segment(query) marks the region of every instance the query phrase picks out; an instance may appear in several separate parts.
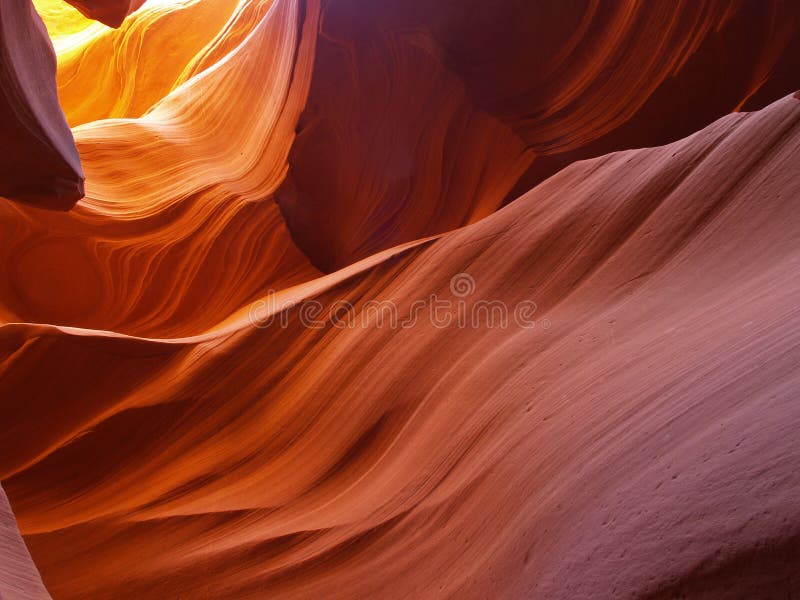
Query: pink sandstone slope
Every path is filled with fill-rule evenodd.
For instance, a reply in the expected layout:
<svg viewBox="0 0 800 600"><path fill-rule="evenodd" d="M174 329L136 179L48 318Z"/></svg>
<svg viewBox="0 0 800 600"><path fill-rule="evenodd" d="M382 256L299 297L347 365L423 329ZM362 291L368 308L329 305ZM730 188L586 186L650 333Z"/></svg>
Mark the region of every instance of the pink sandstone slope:
<svg viewBox="0 0 800 600"><path fill-rule="evenodd" d="M50 597L45 588L17 527L16 521L2 487L0 487L0 597L4 600L49 600Z"/></svg>
<svg viewBox="0 0 800 600"><path fill-rule="evenodd" d="M195 336L142 338L106 331L17 322L0 327L0 423L15 423L0 437L0 476L44 582L55 598L561 598L768 598L797 593L800 544L800 403L800 336L799 279L800 101L789 96L758 112L729 115L686 139L661 147L625 151L574 163L500 211L470 226L379 255L280 292L298 305L287 310L285 326L258 327L258 304L247 306ZM403 318L432 294L465 312L481 299L527 309L526 326L461 327L420 319L413 328L389 327L366 309L369 301L392 301ZM361 325L308 327L302 321L305 298L320 302L318 316L348 300Z"/></svg>

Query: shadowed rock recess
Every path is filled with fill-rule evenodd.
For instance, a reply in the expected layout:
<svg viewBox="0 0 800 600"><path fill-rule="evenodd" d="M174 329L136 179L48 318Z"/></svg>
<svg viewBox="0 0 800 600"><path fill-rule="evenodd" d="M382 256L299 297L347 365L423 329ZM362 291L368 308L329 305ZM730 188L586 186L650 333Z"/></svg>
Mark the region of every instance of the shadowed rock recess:
<svg viewBox="0 0 800 600"><path fill-rule="evenodd" d="M800 595L800 244L800 4L778 0L567 0L559 2L508 0L0 0L0 599L520 598L549 599L791 598Z"/></svg>

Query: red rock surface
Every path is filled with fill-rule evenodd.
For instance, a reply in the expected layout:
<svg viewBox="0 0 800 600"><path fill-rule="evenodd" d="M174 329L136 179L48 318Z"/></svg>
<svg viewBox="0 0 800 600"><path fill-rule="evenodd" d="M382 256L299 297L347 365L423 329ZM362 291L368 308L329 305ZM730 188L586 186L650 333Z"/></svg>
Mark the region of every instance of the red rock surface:
<svg viewBox="0 0 800 600"><path fill-rule="evenodd" d="M776 0L634 1L571 0L562 2L519 1L341 0L324 4L312 88L290 157L291 171L277 199L300 248L323 270L331 270L410 238L442 232L477 220L572 162L617 150L668 143L690 134L733 110L758 108L797 89L800 64L800 3Z"/></svg>
<svg viewBox="0 0 800 600"><path fill-rule="evenodd" d="M0 577L0 597L47 597L16 530L18 526L51 596L58 599L265 598L785 598L800 593L799 312L800 105L796 93L797 8L788 2L489 2L201 0L201 4L145 5L116 31L82 22L60 33L46 15L59 56L58 87L86 176L86 197L68 212L41 210L60 196L47 189L30 203L0 202L0 478L17 520L0 501ZM27 123L61 132L62 153L37 149L37 178L52 175L74 148L55 101L52 61L25 74L40 79L49 108ZM78 102L95 64L100 82L93 103ZM28 43L46 47L38 21L23 13L40 35ZM20 134L11 142L24 149L38 136Z"/></svg>
<svg viewBox="0 0 800 600"><path fill-rule="evenodd" d="M313 296L321 302L392 300L406 316L413 301L434 293L452 301L451 276L464 271L475 280L473 300L536 301L539 328L377 327L306 329L292 310L287 328L254 329L246 313L216 333L180 340L144 340L111 333L36 325L8 325L2 329L7 369L0 392L16 424L4 439L2 477L35 558L54 597L132 598L184 594L190 597L391 597L459 595L505 597L666 597L678 591L717 598L795 589L800 488L796 467L798 328L796 246L800 103L790 97L759 113L731 116L684 141L666 147L625 152L573 165L498 213L470 227L294 289L295 300Z"/></svg>

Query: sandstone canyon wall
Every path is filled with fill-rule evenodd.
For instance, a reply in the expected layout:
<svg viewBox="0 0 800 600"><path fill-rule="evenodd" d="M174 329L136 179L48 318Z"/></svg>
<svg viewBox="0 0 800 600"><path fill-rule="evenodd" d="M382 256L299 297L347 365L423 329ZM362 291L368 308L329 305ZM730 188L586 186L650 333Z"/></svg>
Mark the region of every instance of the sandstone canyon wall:
<svg viewBox="0 0 800 600"><path fill-rule="evenodd" d="M780 0L522 2L518 1L195 0L141 3L35 1L44 26L28 2L2 1L3 142L14 151L0 166L0 463L2 535L0 598L82 598L771 598L800 593L799 367L800 165L800 7Z"/></svg>

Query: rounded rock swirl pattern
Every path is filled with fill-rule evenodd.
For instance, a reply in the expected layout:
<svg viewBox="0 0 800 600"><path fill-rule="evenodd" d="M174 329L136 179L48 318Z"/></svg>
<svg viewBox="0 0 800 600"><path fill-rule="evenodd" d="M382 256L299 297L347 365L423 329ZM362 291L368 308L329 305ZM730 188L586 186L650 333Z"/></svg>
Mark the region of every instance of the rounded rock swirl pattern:
<svg viewBox="0 0 800 600"><path fill-rule="evenodd" d="M797 99L800 7L780 0L695 0L526 2L519 0L176 0L122 1L0 0L0 135L0 483L0 598L215 598L768 598L797 594L800 555L799 376L800 103ZM456 312L486 306L525 307L531 326L461 326L427 318L433 302ZM370 310L390 306L409 327L386 325ZM340 326L343 305L358 326Z"/></svg>

